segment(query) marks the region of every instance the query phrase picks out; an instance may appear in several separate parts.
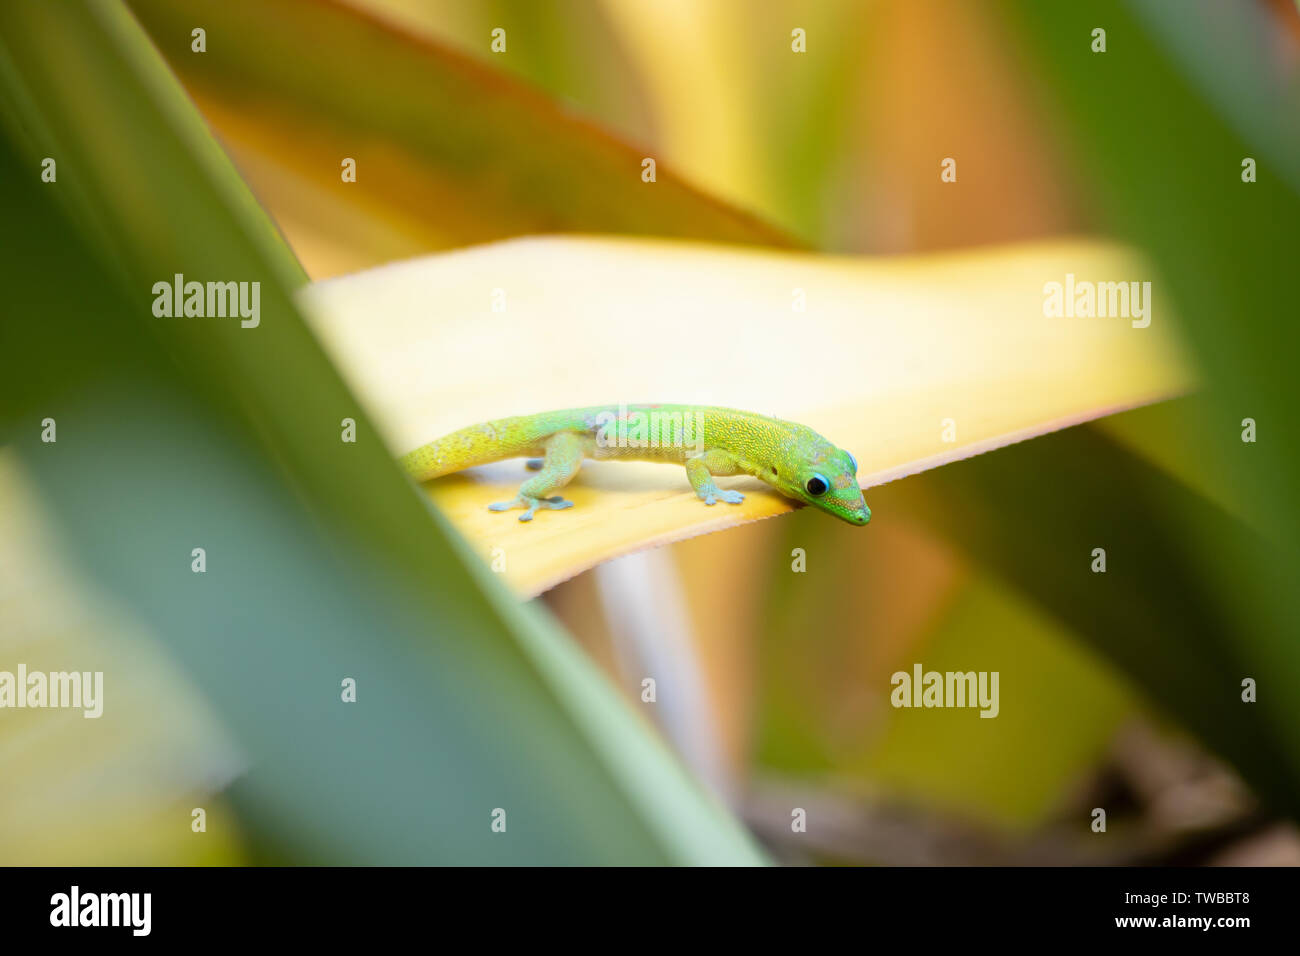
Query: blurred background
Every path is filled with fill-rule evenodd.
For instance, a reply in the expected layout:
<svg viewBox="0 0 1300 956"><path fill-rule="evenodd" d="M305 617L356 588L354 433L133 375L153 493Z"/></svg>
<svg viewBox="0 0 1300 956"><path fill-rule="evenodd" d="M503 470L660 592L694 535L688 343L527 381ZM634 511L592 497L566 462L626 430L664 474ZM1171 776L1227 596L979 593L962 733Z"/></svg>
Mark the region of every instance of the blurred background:
<svg viewBox="0 0 1300 956"><path fill-rule="evenodd" d="M1136 244L1165 276L1204 390L875 488L870 534L804 511L613 560L545 592L521 621L440 524L438 563L406 542L423 516L378 503L399 489L313 459L288 402L342 407L343 388L303 328L275 355L308 355L290 369L229 343L154 340L128 322L68 325L57 358L14 373L3 481L0 666L103 668L120 703L102 724L31 711L0 722L0 862L777 862L801 864L1300 864L1300 647L1294 267L1300 247L1300 17L1290 0L1188 3L1128 0L1081 5L930 0L537 0L242 0L220 5L142 0L50 14L20 1L5 19L8 155L16 165L59 146L63 233L33 197L31 219L77 273L90 291L50 304L52 279L17 305L70 314L127 275L156 276L217 256L286 289L398 259L534 233L633 234L881 256L1085 235ZM180 520L249 537L260 553L218 598L150 563L140 544ZM961 710L894 710L888 676L919 661L936 670L997 670L1016 700L991 722ZM320 713L292 714L284 687L310 657L329 678L373 664L393 703L364 734ZM458 794L518 792L553 829L533 844L485 847L419 796L460 785ZM18 432L58 399L70 420L94 408L102 458L89 470L68 449L56 464ZM1061 543L1094 541L1097 525L1145 574L1081 575L1060 556ZM657 737L688 771L680 782L618 768L618 746L656 748ZM635 711L646 672L676 689L645 716L610 717L620 696ZM716 842L703 855L674 847L661 822L689 817ZM136 484L145 466L204 490L202 521L184 494ZM662 188L650 202L625 171L654 155ZM42 332L9 328L8 357L40 352ZM364 155L357 189L338 190L339 156ZM256 678L230 647L237 630L262 664ZM816 573L790 573L794 548L818 555ZM959 157L960 189L940 182L942 158ZM552 616L599 672L568 656ZM383 751L356 766L350 749L380 738ZM591 706L576 718L562 700L577 685ZM193 807L209 809L205 839L190 827ZM1259 701L1242 703L1241 679L1257 680ZM1258 442L1242 443L1243 418L1259 422ZM163 435L194 452L176 465ZM1107 809L1107 834L1090 829L1095 807ZM796 806L817 824L791 831ZM424 648L431 618L447 636ZM146 408L149 428L122 432ZM419 563L428 579L392 572Z"/></svg>

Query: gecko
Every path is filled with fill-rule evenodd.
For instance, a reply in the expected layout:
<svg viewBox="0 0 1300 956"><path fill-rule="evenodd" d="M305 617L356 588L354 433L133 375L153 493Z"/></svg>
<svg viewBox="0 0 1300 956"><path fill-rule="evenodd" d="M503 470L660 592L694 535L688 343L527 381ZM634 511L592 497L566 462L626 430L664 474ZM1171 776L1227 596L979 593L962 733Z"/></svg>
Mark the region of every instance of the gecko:
<svg viewBox="0 0 1300 956"><path fill-rule="evenodd" d="M570 409L500 419L467 427L413 450L400 459L402 467L419 482L484 464L523 456L537 473L523 483L514 499L488 505L493 512L524 508L520 521L531 521L538 509L565 510L574 503L554 494L574 477L584 459L668 462L684 465L690 485L705 505L742 502L742 493L717 487L714 477L746 474L757 478L789 498L806 503L854 525L866 525L871 516L856 478L856 459L806 426L749 412L722 407L666 404L622 405Z"/></svg>

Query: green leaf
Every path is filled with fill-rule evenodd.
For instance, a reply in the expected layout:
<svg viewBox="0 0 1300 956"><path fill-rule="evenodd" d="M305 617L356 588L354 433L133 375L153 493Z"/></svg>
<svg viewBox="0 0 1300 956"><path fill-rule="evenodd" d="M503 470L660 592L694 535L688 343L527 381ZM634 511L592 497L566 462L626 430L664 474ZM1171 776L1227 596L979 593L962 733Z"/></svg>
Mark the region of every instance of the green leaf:
<svg viewBox="0 0 1300 956"><path fill-rule="evenodd" d="M5 322L6 433L84 565L150 625L215 710L252 767L234 791L262 855L285 861L387 863L753 863L760 859L736 823L708 800L557 628L533 608L520 606L414 493L302 323L290 296L301 275L137 25L119 3L51 4L24 1L0 6L0 180L9 185L6 224L24 239L0 265L15 322ZM151 311L151 286L180 272L191 279L260 282L261 322L251 329L232 319L155 318ZM58 157L58 182L39 181L42 156ZM58 421L58 442L39 441L44 416ZM207 549L207 572L191 572L191 548ZM344 416L357 422L356 444L339 440ZM357 703L341 703L341 681L357 680ZM507 833L489 829L496 807L507 813ZM125 686L128 674L105 673L107 686Z"/></svg>
<svg viewBox="0 0 1300 956"><path fill-rule="evenodd" d="M1083 6L1003 0L1006 21L1043 85L1046 106L1062 119L1058 132L1092 203L1111 228L1146 251L1163 280L1155 291L1176 313L1207 387L1185 429L1201 438L1182 468L1218 474L1207 486L1224 488L1267 522L1259 541L1226 530L1217 509L1182 514L1165 530L1191 552L1167 556L1192 571L1176 596L1191 608L1214 601L1210 594L1231 596L1232 614L1204 606L1218 620L1233 681L1252 676L1261 685L1258 705L1234 704L1234 709L1261 712L1247 719L1264 750L1244 765L1271 782L1271 793L1294 813L1300 788L1300 709L1289 689L1300 685L1300 593L1291 585L1300 572L1300 419L1300 382L1293 367L1300 345L1291 275L1300 256L1300 159L1293 148L1300 106L1296 85L1284 76L1270 46L1273 19L1292 15L1274 6L1106 1ZM1254 741L1231 742L1204 726L1219 749L1258 750ZM1107 52L1092 53L1091 33L1099 25L1107 30ZM1256 421L1258 441L1239 440L1245 418ZM1243 160L1257 160L1257 182L1243 182ZM1169 621L1150 620L1147 629L1169 631ZM1164 513L1166 502L1153 497L1152 506Z"/></svg>
<svg viewBox="0 0 1300 956"><path fill-rule="evenodd" d="M1276 546L1218 507L1092 427L1078 427L960 463L880 489L875 499L931 529L1013 584L1135 680L1152 701L1233 764L1278 809L1292 813L1300 809L1300 755L1293 746L1290 729L1300 717L1292 695L1268 692L1255 704L1242 703L1242 679L1248 676L1277 691L1295 661L1276 657L1270 642L1254 623L1256 609L1286 583ZM1246 562L1259 568L1259 578L1244 583L1222 571ZM1106 572L1093 572L1097 548L1105 549Z"/></svg>

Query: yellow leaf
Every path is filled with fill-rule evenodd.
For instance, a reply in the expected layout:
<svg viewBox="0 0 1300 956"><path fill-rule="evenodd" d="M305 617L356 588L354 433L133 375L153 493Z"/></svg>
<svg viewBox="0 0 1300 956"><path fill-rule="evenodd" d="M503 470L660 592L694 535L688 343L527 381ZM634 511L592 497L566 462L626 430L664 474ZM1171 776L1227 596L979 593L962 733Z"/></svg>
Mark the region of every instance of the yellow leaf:
<svg viewBox="0 0 1300 956"><path fill-rule="evenodd" d="M1135 328L1129 319L1046 317L1045 283L1153 280L1150 268L1132 252L1095 242L1063 241L924 257L868 259L753 250L682 242L596 238L522 239L398 263L310 286L301 297L324 344L385 432L380 437L395 456L462 426L493 418L604 403L673 402L735 407L807 424L856 457L865 488L1043 433L1181 393L1194 383L1174 333L1175 317L1156 289L1149 328ZM510 497L528 473L514 460L428 483L431 499L522 593L533 594L616 555L790 511L796 505L752 478L721 480L747 494L742 505L702 505L676 466L617 462L588 463L565 493L577 506L521 525L513 514L488 512L488 503Z"/></svg>

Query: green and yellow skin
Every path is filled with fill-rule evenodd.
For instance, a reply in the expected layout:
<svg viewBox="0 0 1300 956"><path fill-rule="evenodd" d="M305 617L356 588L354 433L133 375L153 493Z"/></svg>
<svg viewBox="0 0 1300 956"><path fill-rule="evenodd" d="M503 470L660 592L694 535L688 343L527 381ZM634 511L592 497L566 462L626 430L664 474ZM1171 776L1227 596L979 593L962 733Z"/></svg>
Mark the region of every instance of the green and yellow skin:
<svg viewBox="0 0 1300 956"><path fill-rule="evenodd" d="M865 525L871 516L856 480L856 460L806 426L735 409L687 405L618 405L570 409L496 420L464 428L404 455L400 463L416 480L423 481L484 464L517 457L535 458L527 465L539 473L523 483L515 499L490 505L493 512L524 508L520 521L531 521L538 509L565 509L573 503L552 494L573 479L584 458L683 463L692 488L706 506L721 501L738 505L744 498L739 492L718 488L713 477L746 474L756 477L788 497L812 505L851 524Z"/></svg>

